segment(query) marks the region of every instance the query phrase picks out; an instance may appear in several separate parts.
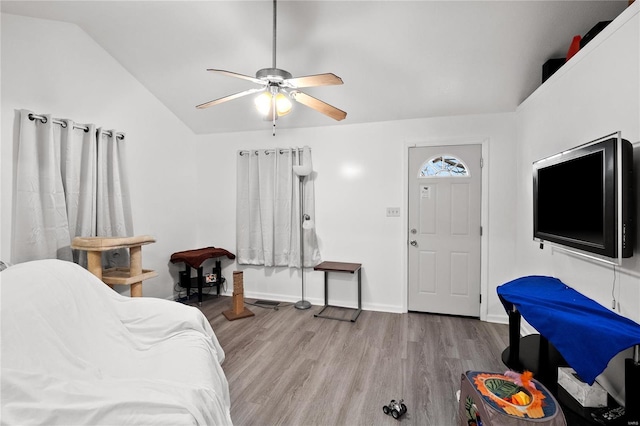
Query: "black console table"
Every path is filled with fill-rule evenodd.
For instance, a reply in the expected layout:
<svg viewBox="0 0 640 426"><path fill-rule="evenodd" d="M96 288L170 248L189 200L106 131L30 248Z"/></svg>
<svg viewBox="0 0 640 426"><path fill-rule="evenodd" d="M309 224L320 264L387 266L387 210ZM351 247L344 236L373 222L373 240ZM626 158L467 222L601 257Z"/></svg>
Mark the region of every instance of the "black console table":
<svg viewBox="0 0 640 426"><path fill-rule="evenodd" d="M516 310L512 310L509 314L509 339L510 345L502 352L502 361L509 368L515 371L531 371L536 379L540 381L555 397L562 408L568 426L601 425L593 419L592 414L600 409L583 407L558 384L558 367L565 367L569 366L560 353L545 337L539 334L534 334L520 337L520 324L521 314ZM617 402L609 396L607 406L613 408L618 406Z"/></svg>
<svg viewBox="0 0 640 426"><path fill-rule="evenodd" d="M554 394L563 407L568 423L577 425L596 424L591 417L592 409L583 408L557 384L557 366L571 366L584 381L591 384L606 367L609 361L622 350L634 347L634 357L625 360L625 379L626 419L614 424L631 425L640 425L640 408L637 403L640 399L640 325L605 308L601 305L567 286L559 280L549 277L532 276L520 278L498 287L497 292L509 316L509 347L502 353L502 359L506 366L517 371L528 370ZM520 337L520 321L523 316L540 334ZM609 397L611 406L618 405Z"/></svg>

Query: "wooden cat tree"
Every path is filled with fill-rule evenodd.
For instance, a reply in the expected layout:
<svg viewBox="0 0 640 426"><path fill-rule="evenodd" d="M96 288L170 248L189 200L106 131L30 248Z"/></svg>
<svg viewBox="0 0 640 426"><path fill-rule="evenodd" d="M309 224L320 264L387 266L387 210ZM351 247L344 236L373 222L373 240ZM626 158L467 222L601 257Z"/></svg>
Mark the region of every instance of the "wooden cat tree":
<svg viewBox="0 0 640 426"><path fill-rule="evenodd" d="M256 315L244 306L243 274L243 271L233 271L233 282L234 286L232 304L232 310L224 311L223 314L229 321L231 321Z"/></svg>
<svg viewBox="0 0 640 426"><path fill-rule="evenodd" d="M142 281L158 276L156 272L152 270L147 270L142 268L142 261L141 246L152 243L156 241L153 237L147 235L128 237L74 237L70 248L87 251L87 269L111 288L115 285L130 285L130 289L131 297L142 297ZM120 248L128 248L130 256L130 266L102 269L102 252Z"/></svg>

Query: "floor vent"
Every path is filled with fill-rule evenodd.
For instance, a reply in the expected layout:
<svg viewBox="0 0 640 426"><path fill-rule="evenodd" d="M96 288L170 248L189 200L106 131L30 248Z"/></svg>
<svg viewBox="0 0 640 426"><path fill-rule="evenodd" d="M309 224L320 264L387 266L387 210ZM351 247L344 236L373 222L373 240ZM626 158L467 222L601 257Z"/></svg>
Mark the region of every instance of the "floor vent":
<svg viewBox="0 0 640 426"><path fill-rule="evenodd" d="M280 302L267 300L257 300L254 303L257 305L278 306Z"/></svg>

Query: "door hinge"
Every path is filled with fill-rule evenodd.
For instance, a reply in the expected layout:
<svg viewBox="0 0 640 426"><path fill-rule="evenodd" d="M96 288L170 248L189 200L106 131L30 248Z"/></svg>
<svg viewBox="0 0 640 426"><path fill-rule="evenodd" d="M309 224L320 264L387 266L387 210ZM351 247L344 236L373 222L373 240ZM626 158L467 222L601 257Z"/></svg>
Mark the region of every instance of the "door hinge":
<svg viewBox="0 0 640 426"><path fill-rule="evenodd" d="M480 236L484 235L483 234L483 228L484 227L480 226Z"/></svg>
<svg viewBox="0 0 640 426"><path fill-rule="evenodd" d="M481 156L480 161L480 167L483 168L483 162L484 164L483 159Z"/></svg>
<svg viewBox="0 0 640 426"><path fill-rule="evenodd" d="M481 305L482 301L482 296L480 293L479 298L479 302Z"/></svg>

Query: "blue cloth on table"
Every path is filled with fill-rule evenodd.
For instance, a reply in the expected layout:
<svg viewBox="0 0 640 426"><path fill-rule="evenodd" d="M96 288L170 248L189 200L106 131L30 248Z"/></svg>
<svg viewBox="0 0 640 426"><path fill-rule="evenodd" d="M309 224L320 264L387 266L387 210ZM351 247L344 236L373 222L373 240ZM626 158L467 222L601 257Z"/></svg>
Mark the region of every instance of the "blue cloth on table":
<svg viewBox="0 0 640 426"><path fill-rule="evenodd" d="M602 373L611 359L620 352L640 343L640 324L607 309L598 303L576 291L556 278L544 276L527 276L509 282L498 287L497 292L504 307L509 312L514 304L522 317L555 346L567 362L577 373L583 381L591 385L597 376Z"/></svg>

